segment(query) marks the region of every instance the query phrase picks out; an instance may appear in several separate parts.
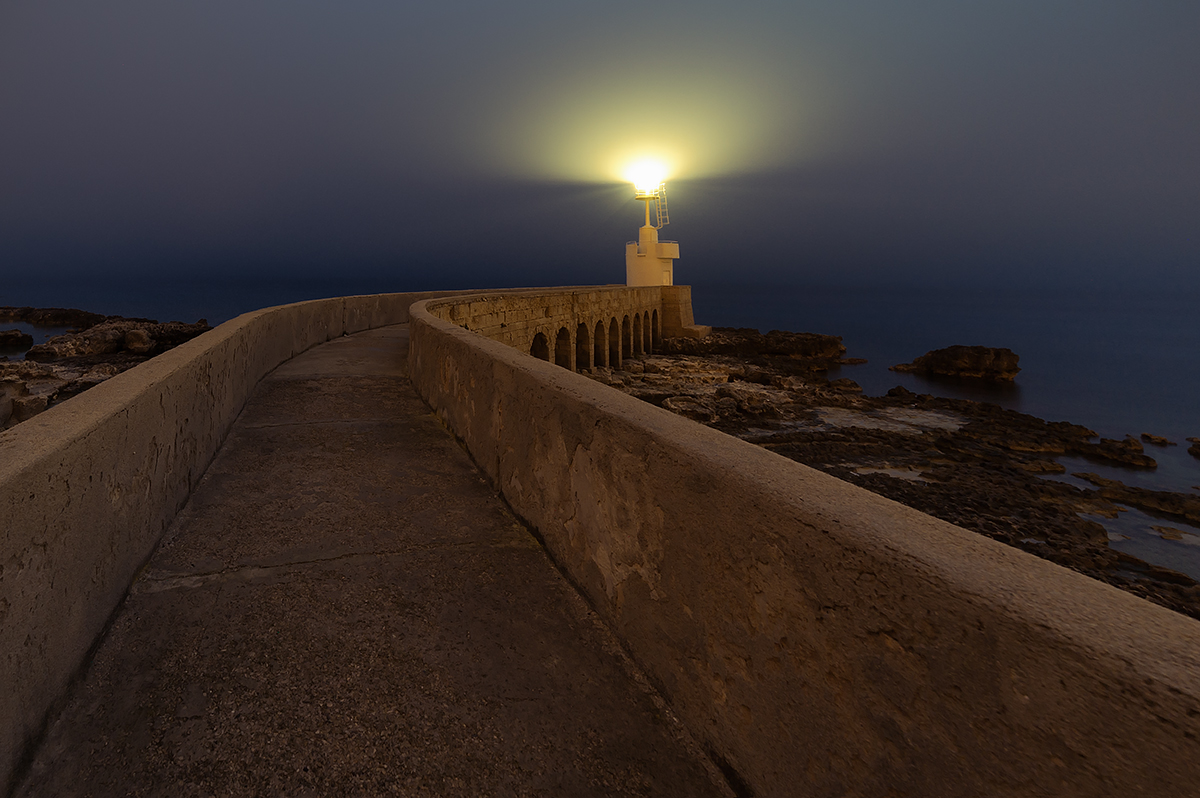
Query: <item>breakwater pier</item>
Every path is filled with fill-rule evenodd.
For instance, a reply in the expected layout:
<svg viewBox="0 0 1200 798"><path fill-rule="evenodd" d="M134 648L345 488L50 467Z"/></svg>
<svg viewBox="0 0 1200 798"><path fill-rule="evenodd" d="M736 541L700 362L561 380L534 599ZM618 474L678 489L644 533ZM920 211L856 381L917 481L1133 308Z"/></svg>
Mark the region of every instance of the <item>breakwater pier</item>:
<svg viewBox="0 0 1200 798"><path fill-rule="evenodd" d="M595 383L572 371L693 328L686 288L603 288L339 298L257 311L230 322L0 435L0 512L5 520L0 580L3 773L17 794L390 792L418 794L1092 795L1185 794L1199 776L1200 628L1195 621L869 493Z"/></svg>

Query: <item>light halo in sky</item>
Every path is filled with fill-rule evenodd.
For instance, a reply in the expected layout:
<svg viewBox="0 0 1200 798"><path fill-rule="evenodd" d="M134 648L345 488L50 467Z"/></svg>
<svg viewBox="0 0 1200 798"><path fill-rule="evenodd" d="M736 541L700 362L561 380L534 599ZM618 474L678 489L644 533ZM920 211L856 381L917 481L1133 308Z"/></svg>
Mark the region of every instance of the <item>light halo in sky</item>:
<svg viewBox="0 0 1200 798"><path fill-rule="evenodd" d="M672 178L696 178L755 171L796 162L815 146L800 91L747 62L740 65L668 62L663 69L653 74L642 64L616 64L605 68L527 79L521 93L499 92L516 100L491 103L485 114L489 119L469 146L486 170L508 175L583 182L626 182L630 163L650 159L660 161Z"/></svg>

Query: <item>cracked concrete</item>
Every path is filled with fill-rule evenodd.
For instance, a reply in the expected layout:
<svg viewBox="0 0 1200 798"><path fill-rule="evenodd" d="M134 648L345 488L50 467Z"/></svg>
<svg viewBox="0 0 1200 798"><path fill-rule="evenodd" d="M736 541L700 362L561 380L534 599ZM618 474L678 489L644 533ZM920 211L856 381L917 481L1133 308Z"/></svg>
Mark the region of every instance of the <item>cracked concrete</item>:
<svg viewBox="0 0 1200 798"><path fill-rule="evenodd" d="M281 366L260 384L209 470L133 587L64 709L49 729L16 795L274 795L387 794L418 795L723 795L728 788L607 633L412 390L406 377L407 325L335 339Z"/></svg>

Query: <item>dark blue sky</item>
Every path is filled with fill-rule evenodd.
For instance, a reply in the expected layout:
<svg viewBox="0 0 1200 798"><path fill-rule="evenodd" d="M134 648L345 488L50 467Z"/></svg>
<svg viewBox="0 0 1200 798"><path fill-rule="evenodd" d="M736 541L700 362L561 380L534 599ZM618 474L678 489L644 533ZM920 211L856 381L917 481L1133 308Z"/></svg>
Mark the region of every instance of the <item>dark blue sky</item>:
<svg viewBox="0 0 1200 798"><path fill-rule="evenodd" d="M616 175L619 161L645 149L672 159L672 224L663 235L682 242L676 280L701 284L1139 284L1200 287L1200 5L1194 1L1012 0L1005 2L714 2L576 3L216 1L211 2L0 0L0 273L8 286L36 274L116 283L328 278L379 288L603 283L623 281L623 242L635 235L641 210Z"/></svg>

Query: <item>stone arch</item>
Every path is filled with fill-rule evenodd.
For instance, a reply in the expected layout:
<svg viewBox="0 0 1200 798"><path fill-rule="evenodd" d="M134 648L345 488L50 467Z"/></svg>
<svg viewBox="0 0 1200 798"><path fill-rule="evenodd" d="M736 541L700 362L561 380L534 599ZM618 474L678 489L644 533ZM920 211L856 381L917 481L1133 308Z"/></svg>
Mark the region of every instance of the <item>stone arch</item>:
<svg viewBox="0 0 1200 798"><path fill-rule="evenodd" d="M660 347L662 343L662 337L657 308L652 311L651 318L652 347L656 349Z"/></svg>
<svg viewBox="0 0 1200 798"><path fill-rule="evenodd" d="M539 332L534 336L529 352L531 356L547 361L550 361L550 355L548 342L547 338L544 334Z"/></svg>
<svg viewBox="0 0 1200 798"><path fill-rule="evenodd" d="M628 314L623 317L621 328L621 353L622 359L633 357L632 342L632 333L631 320Z"/></svg>
<svg viewBox="0 0 1200 798"><path fill-rule="evenodd" d="M622 366L619 328L617 320L614 316L610 321L608 339L608 349L609 353L607 361L610 368L618 369Z"/></svg>
<svg viewBox="0 0 1200 798"><path fill-rule="evenodd" d="M653 349L651 322L649 312L643 312L642 316L643 320L642 329L642 342L643 350L646 354L650 354Z"/></svg>
<svg viewBox="0 0 1200 798"><path fill-rule="evenodd" d="M632 333L633 337L632 344L632 349L635 356L643 354L643 322L641 314L635 313L633 319Z"/></svg>
<svg viewBox="0 0 1200 798"><path fill-rule="evenodd" d="M598 321L595 326L593 341L593 367L600 367L608 365L606 358L608 353L606 344L605 325L603 321Z"/></svg>
<svg viewBox="0 0 1200 798"><path fill-rule="evenodd" d="M561 327L557 333L554 351L554 361L556 365L571 369L571 337L567 327Z"/></svg>
<svg viewBox="0 0 1200 798"><path fill-rule="evenodd" d="M577 325L575 348L575 371L581 371L591 368L591 348L589 338L589 329L587 323L581 323Z"/></svg>

